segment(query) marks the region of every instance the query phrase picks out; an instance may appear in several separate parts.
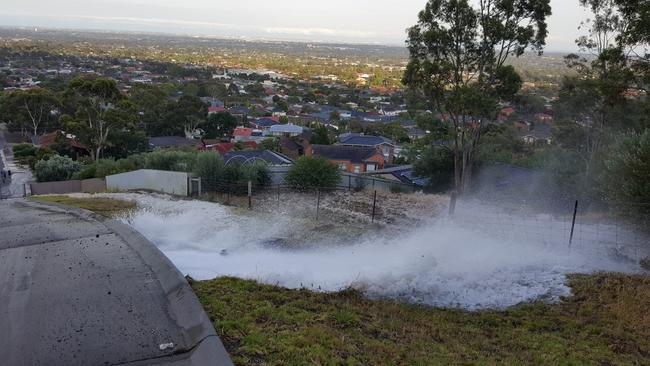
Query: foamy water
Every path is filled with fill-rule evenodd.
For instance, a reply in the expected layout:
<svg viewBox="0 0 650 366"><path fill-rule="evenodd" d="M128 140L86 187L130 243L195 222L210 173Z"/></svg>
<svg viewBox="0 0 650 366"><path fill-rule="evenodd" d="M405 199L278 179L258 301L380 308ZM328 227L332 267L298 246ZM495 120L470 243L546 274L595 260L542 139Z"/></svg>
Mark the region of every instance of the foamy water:
<svg viewBox="0 0 650 366"><path fill-rule="evenodd" d="M232 212L222 205L198 201L176 201L164 196L132 194L116 194L120 198L137 201L141 208L125 221L157 245L183 273L198 279L209 279L221 276L233 276L293 288L306 288L325 291L335 291L351 286L364 289L369 296L386 297L439 306L461 307L469 309L500 308L541 298L552 300L571 292L565 284L567 273L590 273L600 271L639 272L638 260L620 255L620 249L584 241L569 248L560 233L551 233L542 240L524 240L500 237L466 222L431 219L429 225L385 232L369 232L363 239L353 242L311 243L308 231L304 235L305 249L287 249L268 243L283 237L289 231L300 229L291 217L279 216L260 218Z"/></svg>

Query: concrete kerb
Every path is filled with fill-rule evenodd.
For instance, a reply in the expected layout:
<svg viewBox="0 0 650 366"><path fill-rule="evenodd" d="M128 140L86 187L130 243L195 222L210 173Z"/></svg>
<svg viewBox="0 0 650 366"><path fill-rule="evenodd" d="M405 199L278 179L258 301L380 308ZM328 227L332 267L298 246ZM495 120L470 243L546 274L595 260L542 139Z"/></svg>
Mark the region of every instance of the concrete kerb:
<svg viewBox="0 0 650 366"><path fill-rule="evenodd" d="M182 274L160 250L147 239L131 227L116 220L112 220L87 210L48 202L22 201L26 204L35 207L59 210L75 215L82 219L96 221L102 224L119 236L138 254L143 261L155 274L168 300L170 316L176 323L180 329L187 344L192 346L187 349L179 349L177 357L155 360L145 360L132 362L125 365L150 365L154 364L167 365L220 365L229 366L233 364L208 317L193 291Z"/></svg>

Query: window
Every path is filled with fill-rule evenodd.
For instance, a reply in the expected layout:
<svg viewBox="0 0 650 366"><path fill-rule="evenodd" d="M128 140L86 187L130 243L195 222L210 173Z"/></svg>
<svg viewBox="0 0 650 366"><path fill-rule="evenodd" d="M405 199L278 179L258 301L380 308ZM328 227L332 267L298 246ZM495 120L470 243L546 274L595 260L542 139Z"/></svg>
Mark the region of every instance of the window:
<svg viewBox="0 0 650 366"><path fill-rule="evenodd" d="M358 173L357 174L361 172L361 166L359 165L354 165L354 173Z"/></svg>
<svg viewBox="0 0 650 366"><path fill-rule="evenodd" d="M367 164L366 169L366 171L375 171L377 169L377 165L373 163L371 164Z"/></svg>
<svg viewBox="0 0 650 366"><path fill-rule="evenodd" d="M342 171L347 171L347 165L348 164L342 163L340 164L339 165L339 169Z"/></svg>

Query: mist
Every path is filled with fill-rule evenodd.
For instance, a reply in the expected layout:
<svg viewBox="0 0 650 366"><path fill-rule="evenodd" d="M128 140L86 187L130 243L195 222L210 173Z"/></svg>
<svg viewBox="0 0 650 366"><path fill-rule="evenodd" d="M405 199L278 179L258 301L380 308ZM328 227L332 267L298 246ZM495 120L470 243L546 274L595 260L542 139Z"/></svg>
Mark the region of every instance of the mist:
<svg viewBox="0 0 650 366"><path fill-rule="evenodd" d="M295 217L284 214L261 218L253 213L236 212L224 206L210 202L175 200L165 196L112 193L111 197L136 201L140 208L122 219L150 240L185 274L200 280L232 276L290 288L305 288L317 291L336 291L351 287L361 290L370 297L394 299L414 303L471 310L506 307L535 300L556 301L570 293L567 283L567 274L607 271L630 273L640 272L639 260L648 255L646 246L637 234L614 232L610 225L578 223L575 242L569 247L566 222L543 216L511 216L476 203L459 205L456 217L452 221L447 217L432 217L412 227L372 227L360 238L313 241L309 231L303 232ZM305 245L286 247L281 241L290 233L303 238Z"/></svg>

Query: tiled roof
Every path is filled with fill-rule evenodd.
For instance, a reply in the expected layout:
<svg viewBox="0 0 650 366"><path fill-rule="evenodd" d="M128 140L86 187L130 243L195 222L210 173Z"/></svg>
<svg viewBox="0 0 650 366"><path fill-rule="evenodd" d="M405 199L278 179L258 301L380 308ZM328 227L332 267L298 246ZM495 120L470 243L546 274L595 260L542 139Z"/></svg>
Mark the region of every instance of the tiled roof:
<svg viewBox="0 0 650 366"><path fill-rule="evenodd" d="M339 143L345 145L373 146L375 146L386 143L391 144L391 142L389 139L379 136L362 135L352 134L347 135L341 135L339 139Z"/></svg>

